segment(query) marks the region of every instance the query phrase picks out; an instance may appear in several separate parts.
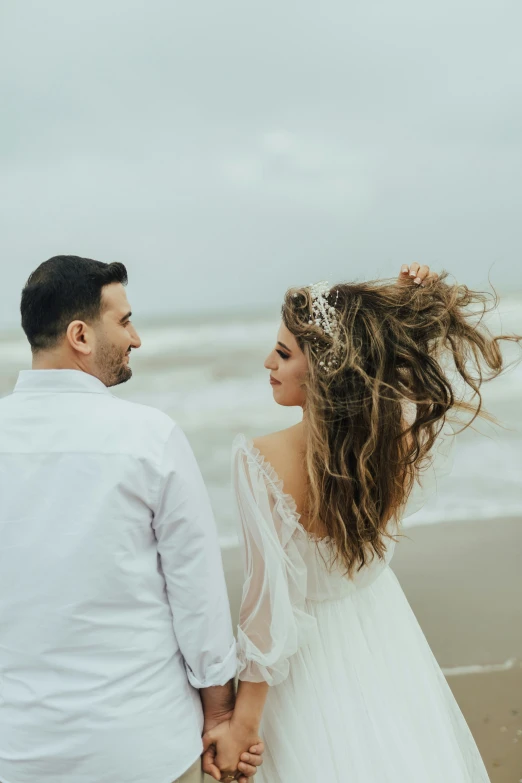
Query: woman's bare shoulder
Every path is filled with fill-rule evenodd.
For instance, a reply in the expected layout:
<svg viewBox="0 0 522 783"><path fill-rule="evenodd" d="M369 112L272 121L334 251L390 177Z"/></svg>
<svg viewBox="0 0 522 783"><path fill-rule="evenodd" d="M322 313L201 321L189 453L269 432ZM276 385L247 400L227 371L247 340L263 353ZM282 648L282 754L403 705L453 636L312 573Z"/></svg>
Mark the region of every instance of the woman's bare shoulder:
<svg viewBox="0 0 522 783"><path fill-rule="evenodd" d="M301 424L283 430L258 437L253 440L254 447L258 450L265 460L269 462L276 471L281 477L286 474L298 465L302 465L302 461L304 452L304 435Z"/></svg>
<svg viewBox="0 0 522 783"><path fill-rule="evenodd" d="M252 440L254 447L264 454L266 450L270 451L279 444L284 442L284 431L261 435L256 437Z"/></svg>
<svg viewBox="0 0 522 783"><path fill-rule="evenodd" d="M289 449L296 448L301 445L303 438L302 425L298 424L280 431L275 432L259 436L253 439L254 447L258 449L263 455L267 456L266 452L273 452L282 449Z"/></svg>

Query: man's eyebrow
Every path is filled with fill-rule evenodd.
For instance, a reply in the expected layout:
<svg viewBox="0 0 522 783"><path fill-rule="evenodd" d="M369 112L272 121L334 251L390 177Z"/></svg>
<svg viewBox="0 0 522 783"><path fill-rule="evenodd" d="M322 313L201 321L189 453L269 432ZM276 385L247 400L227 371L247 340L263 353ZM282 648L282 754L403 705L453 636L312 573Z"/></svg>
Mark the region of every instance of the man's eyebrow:
<svg viewBox="0 0 522 783"><path fill-rule="evenodd" d="M288 348L285 344L280 341L278 341L278 345L279 345L289 352L290 353L291 353L291 349Z"/></svg>
<svg viewBox="0 0 522 783"><path fill-rule="evenodd" d="M120 320L120 323L123 323L131 318L132 314L132 312L129 312L123 316Z"/></svg>

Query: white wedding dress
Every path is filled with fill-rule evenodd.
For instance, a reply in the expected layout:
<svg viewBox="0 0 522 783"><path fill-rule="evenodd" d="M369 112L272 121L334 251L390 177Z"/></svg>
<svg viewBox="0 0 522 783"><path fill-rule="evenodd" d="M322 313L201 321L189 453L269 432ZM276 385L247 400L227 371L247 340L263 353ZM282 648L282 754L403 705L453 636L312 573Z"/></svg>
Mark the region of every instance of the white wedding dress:
<svg viewBox="0 0 522 783"><path fill-rule="evenodd" d="M242 528L245 577L238 641L241 680L255 682L266 681L270 686L262 723L262 735L266 745L264 763L255 780L262 783L489 783L488 775L468 727L397 580L389 566L395 544L389 542L387 562L375 562L350 579L327 567L330 554L328 541L314 542L300 524L294 500L283 492L282 481L245 436L237 436L233 449L233 479ZM406 512L416 511L430 493L446 458L446 444L440 439L432 465L412 494Z"/></svg>

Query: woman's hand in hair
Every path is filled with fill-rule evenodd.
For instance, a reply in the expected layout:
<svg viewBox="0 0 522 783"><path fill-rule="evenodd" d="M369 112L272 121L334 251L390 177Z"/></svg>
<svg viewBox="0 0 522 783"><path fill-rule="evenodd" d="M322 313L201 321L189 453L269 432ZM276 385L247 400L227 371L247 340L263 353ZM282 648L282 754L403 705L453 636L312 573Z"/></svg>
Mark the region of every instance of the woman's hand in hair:
<svg viewBox="0 0 522 783"><path fill-rule="evenodd" d="M439 277L437 273L431 272L430 267L426 265L421 265L414 261L411 265L404 264L401 268L401 272L398 278L398 283L402 285L409 285L414 284L423 286L436 281Z"/></svg>

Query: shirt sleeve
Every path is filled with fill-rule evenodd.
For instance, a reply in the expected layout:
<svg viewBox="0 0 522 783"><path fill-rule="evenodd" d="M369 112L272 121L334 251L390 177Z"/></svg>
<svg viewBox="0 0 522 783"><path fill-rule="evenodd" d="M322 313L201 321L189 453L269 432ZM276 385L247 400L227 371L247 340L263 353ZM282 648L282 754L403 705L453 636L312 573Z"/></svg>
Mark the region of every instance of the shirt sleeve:
<svg viewBox="0 0 522 783"><path fill-rule="evenodd" d="M242 530L245 579L238 632L239 679L251 682L266 682L271 686L280 684L288 676L291 657L307 640L316 627L315 619L306 612L307 567L296 534L298 518L285 500L280 486L272 482L254 455L239 447L233 455L234 488Z"/></svg>
<svg viewBox="0 0 522 783"><path fill-rule="evenodd" d="M178 426L174 426L165 448L160 470L160 482L157 506L154 512L153 525L173 619L174 631L185 662L189 682L197 689L223 685L235 677L237 665L232 623L216 526L207 492L196 460L186 437Z"/></svg>

